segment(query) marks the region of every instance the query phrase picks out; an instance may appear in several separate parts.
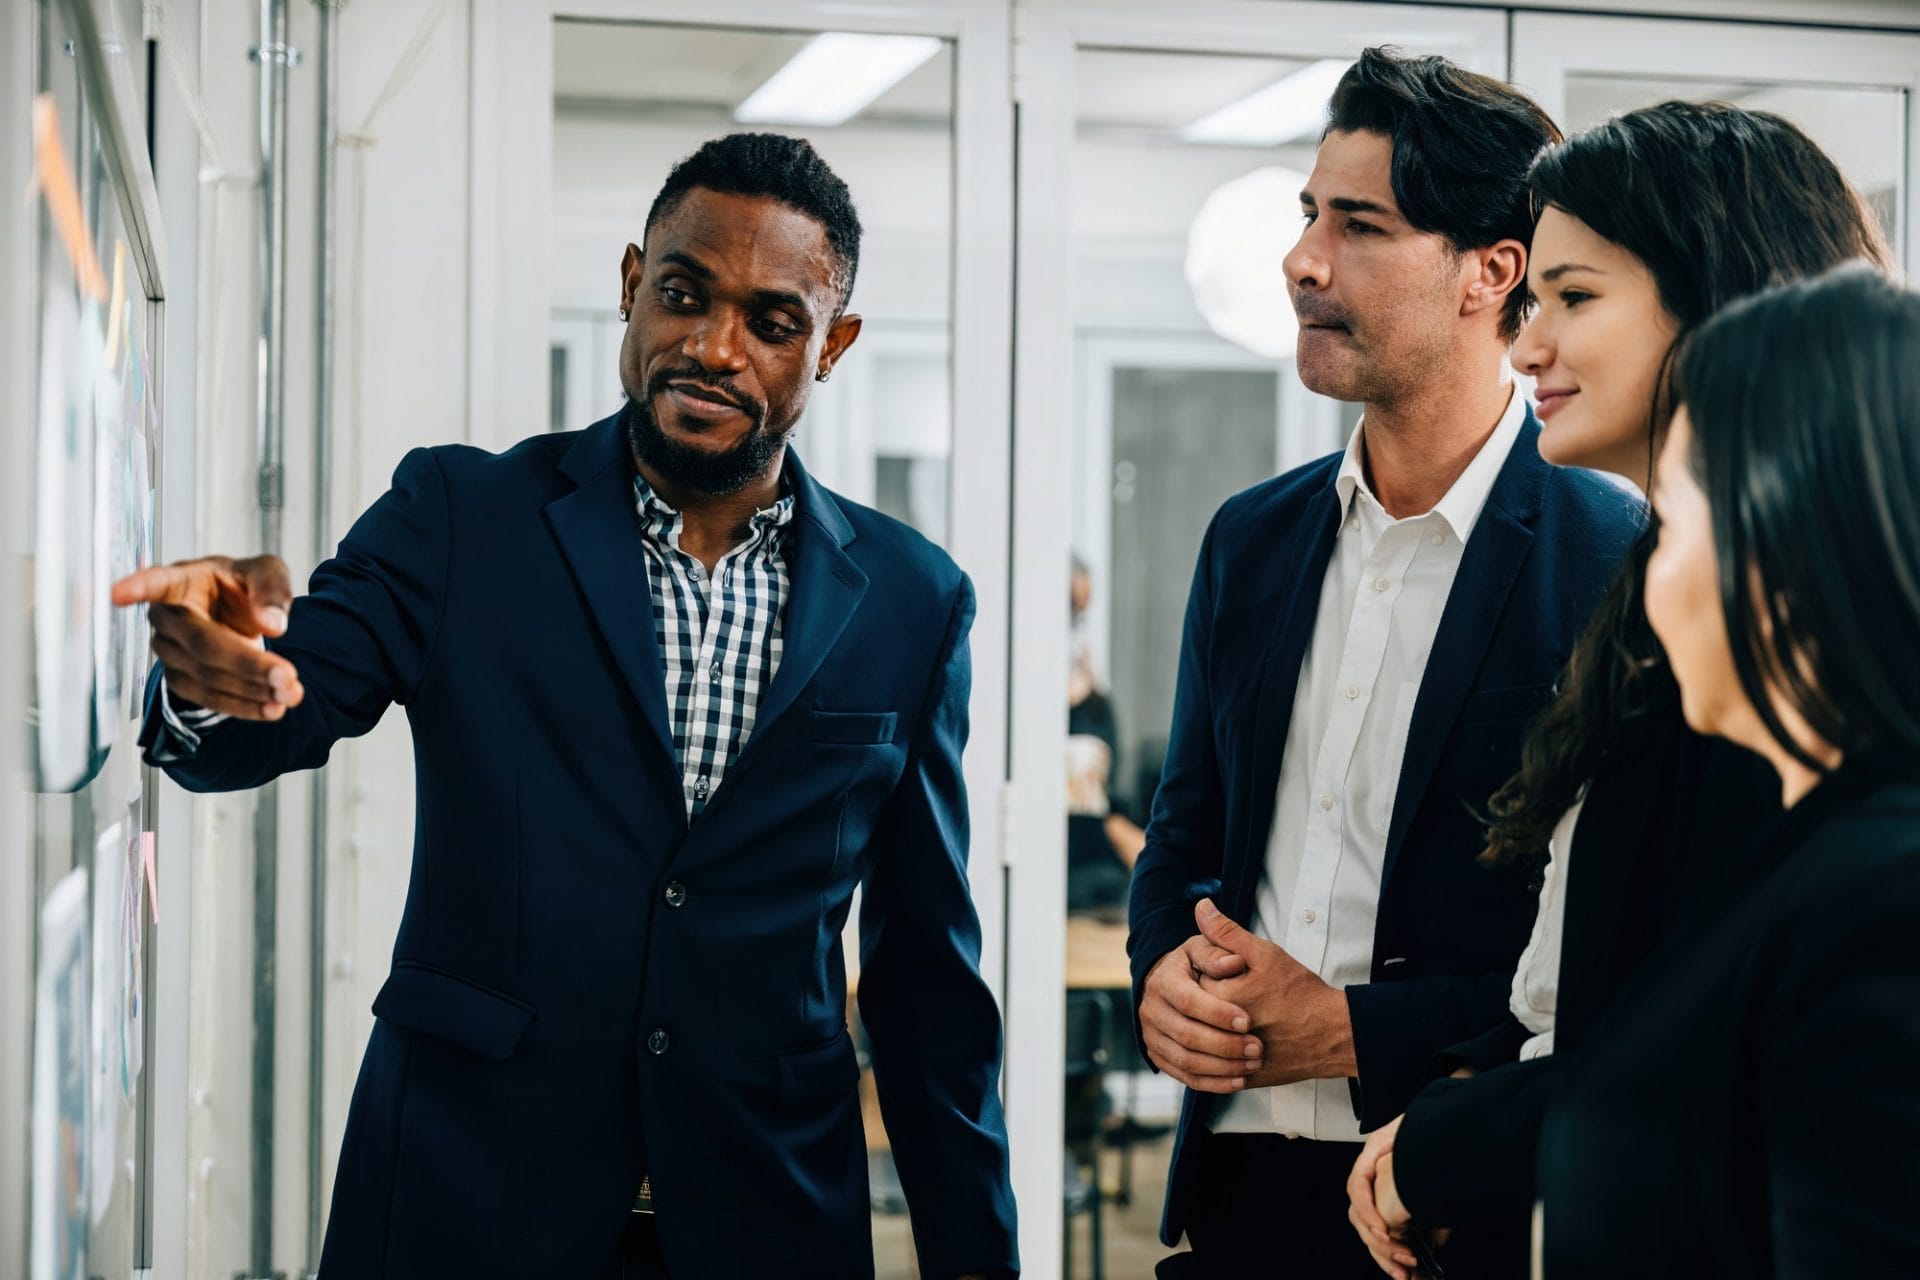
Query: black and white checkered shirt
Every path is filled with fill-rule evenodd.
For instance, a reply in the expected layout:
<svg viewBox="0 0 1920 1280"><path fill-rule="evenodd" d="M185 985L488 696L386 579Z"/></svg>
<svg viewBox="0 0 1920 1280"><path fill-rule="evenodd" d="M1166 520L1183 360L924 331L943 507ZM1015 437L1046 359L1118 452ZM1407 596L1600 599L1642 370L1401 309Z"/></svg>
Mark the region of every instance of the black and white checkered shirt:
<svg viewBox="0 0 1920 1280"><path fill-rule="evenodd" d="M689 822L697 818L750 737L760 701L779 666L789 579L785 545L795 506L791 494L752 516L748 538L725 555L710 575L698 559L679 548L684 519L635 475L635 493L649 575L656 640L661 653L674 748ZM150 750L155 764L192 757L204 736L228 717L202 709L173 704L162 679L161 708L164 727Z"/></svg>
<svg viewBox="0 0 1920 1280"><path fill-rule="evenodd" d="M656 639L663 658L666 695L688 819L697 818L750 737L760 701L779 666L789 573L785 551L795 504L791 494L753 515L747 539L727 553L709 574L699 560L679 549L684 520L636 474L635 489L651 588Z"/></svg>

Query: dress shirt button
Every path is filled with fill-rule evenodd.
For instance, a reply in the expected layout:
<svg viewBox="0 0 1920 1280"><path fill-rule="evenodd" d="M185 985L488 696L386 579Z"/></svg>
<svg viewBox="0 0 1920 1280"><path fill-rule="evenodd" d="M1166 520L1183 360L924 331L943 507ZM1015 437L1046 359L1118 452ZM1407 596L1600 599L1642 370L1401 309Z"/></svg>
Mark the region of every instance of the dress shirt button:
<svg viewBox="0 0 1920 1280"><path fill-rule="evenodd" d="M1374 588L1377 592L1383 592L1387 590L1390 585L1389 580L1383 576L1375 579L1373 584Z"/></svg>
<svg viewBox="0 0 1920 1280"><path fill-rule="evenodd" d="M1346 691L1346 695L1349 700L1355 699L1359 696L1360 688L1356 685L1349 685Z"/></svg>
<svg viewBox="0 0 1920 1280"><path fill-rule="evenodd" d="M697 779L694 792L696 800L704 800L709 796L710 783L708 775L702 774Z"/></svg>
<svg viewBox="0 0 1920 1280"><path fill-rule="evenodd" d="M654 1028L647 1038L647 1047L650 1053L656 1056L665 1055L671 1042L667 1032L660 1028Z"/></svg>
<svg viewBox="0 0 1920 1280"><path fill-rule="evenodd" d="M1443 544L1444 540L1444 535L1436 532L1429 538L1432 544L1437 546Z"/></svg>
<svg viewBox="0 0 1920 1280"><path fill-rule="evenodd" d="M720 682L722 677L722 665L720 661L716 660L710 665L710 679L716 684Z"/></svg>
<svg viewBox="0 0 1920 1280"><path fill-rule="evenodd" d="M669 884L665 889L664 896L666 903L673 908L678 908L683 906L687 900L687 892L685 886L680 882L676 881Z"/></svg>
<svg viewBox="0 0 1920 1280"><path fill-rule="evenodd" d="M1335 800L1332 795L1323 795L1320 799L1319 803L1321 808L1326 811L1330 811L1334 808Z"/></svg>
<svg viewBox="0 0 1920 1280"><path fill-rule="evenodd" d="M1306 908L1301 913L1301 919L1307 924L1311 925L1316 921L1317 917L1316 912L1311 908Z"/></svg>

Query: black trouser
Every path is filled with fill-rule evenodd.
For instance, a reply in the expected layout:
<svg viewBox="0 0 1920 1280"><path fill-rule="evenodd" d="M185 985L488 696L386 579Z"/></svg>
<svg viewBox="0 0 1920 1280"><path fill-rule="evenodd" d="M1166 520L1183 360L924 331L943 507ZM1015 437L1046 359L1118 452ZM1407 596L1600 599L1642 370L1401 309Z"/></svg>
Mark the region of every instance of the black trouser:
<svg viewBox="0 0 1920 1280"><path fill-rule="evenodd" d="M1381 1275L1348 1219L1346 1184L1360 1144L1287 1139L1276 1135L1214 1134L1202 1131L1194 1136L1192 1184L1186 1197L1187 1238L1194 1252L1184 1275L1229 1275L1271 1280L1374 1280ZM1528 1256L1525 1223L1460 1230L1437 1254L1449 1280L1525 1280ZM1176 1280L1184 1273L1177 1265L1163 1264L1165 1280Z"/></svg>
<svg viewBox="0 0 1920 1280"><path fill-rule="evenodd" d="M668 1280L668 1274L656 1227L656 1216L652 1214L631 1214L621 1250L620 1280Z"/></svg>
<svg viewBox="0 0 1920 1280"><path fill-rule="evenodd" d="M1191 1181L1185 1193L1187 1239L1195 1255L1186 1274L1246 1277L1250 1280L1377 1280L1381 1275L1348 1219L1347 1179L1360 1150L1359 1143L1325 1142L1263 1134L1215 1134L1200 1130L1191 1137ZM1182 1272L1169 1266L1167 1275Z"/></svg>

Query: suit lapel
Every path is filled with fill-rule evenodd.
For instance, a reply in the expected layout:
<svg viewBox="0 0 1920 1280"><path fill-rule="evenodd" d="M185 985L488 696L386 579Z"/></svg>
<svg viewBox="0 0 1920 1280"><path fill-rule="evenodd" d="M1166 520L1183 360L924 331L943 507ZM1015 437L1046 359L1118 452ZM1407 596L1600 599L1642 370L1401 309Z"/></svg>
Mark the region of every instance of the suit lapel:
<svg viewBox="0 0 1920 1280"><path fill-rule="evenodd" d="M853 531L832 499L814 483L790 453L788 476L796 496L795 526L790 554L790 584L780 665L757 712L754 738L786 712L819 668L853 616L866 591L869 579L843 549L853 538Z"/></svg>
<svg viewBox="0 0 1920 1280"><path fill-rule="evenodd" d="M1292 581L1283 593L1262 671L1257 709L1252 727L1253 749L1240 783L1249 799L1247 827L1230 847L1241 851L1240 866L1222 869L1230 879L1230 891L1224 902L1235 919L1248 920L1253 906L1252 895L1264 868L1278 781L1302 664L1314 632L1318 602L1335 544L1341 514L1336 484L1337 464L1321 489L1312 497L1292 536L1275 561L1276 572L1293 571Z"/></svg>
<svg viewBox="0 0 1920 1280"><path fill-rule="evenodd" d="M635 502L632 467L616 415L587 429L562 461L560 469L580 487L546 506L545 515L616 665L634 695L649 729L671 763L674 758L673 739L666 705L663 661L656 638L651 589Z"/></svg>
<svg viewBox="0 0 1920 1280"><path fill-rule="evenodd" d="M788 549L789 587L782 629L782 649L779 665L759 704L749 739L700 818L707 825L725 798L738 789L736 782L758 753L754 749L781 716L792 709L800 692L808 685L848 625L865 594L869 580L844 549L854 538L853 530L830 495L812 480L790 450L785 475L796 502Z"/></svg>
<svg viewBox="0 0 1920 1280"><path fill-rule="evenodd" d="M1539 431L1531 411L1470 535L1456 579L1447 600L1419 688L1395 795L1381 882L1386 885L1413 816L1420 806L1532 542L1541 491L1550 468L1538 455L1536 444Z"/></svg>

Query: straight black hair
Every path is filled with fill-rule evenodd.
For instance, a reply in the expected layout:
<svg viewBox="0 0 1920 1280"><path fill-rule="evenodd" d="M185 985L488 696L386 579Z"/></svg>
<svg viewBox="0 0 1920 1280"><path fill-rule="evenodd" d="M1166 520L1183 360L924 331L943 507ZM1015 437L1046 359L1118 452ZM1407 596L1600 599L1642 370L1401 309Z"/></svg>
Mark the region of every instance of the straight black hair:
<svg viewBox="0 0 1920 1280"><path fill-rule="evenodd" d="M1560 130L1535 102L1505 82L1469 71L1439 56L1406 58L1389 48L1367 48L1340 80L1331 98L1327 132L1373 132L1392 142L1391 184L1400 212L1414 228L1443 236L1457 254L1511 239L1530 244L1536 218L1526 183L1527 168L1541 148L1560 139ZM1511 344L1523 326L1527 310L1526 290L1517 287L1509 296L1501 319L1501 338Z"/></svg>
<svg viewBox="0 0 1920 1280"><path fill-rule="evenodd" d="M1780 116L1722 104L1670 101L1617 116L1541 153L1528 179L1536 209L1557 208L1632 254L1647 267L1681 340L1730 301L1858 259L1891 270L1892 256L1872 212L1830 158L1805 133ZM1678 714L1678 693L1641 603L1644 570L1653 545L1650 532L1636 541L1573 651L1556 698L1523 745L1520 771L1491 798L1486 861L1539 860L1554 828L1634 719ZM1655 441L1669 415L1667 377L1675 350L1669 350L1647 415L1649 479Z"/></svg>
<svg viewBox="0 0 1920 1280"><path fill-rule="evenodd" d="M1678 358L1674 392L1688 412L1694 440L1689 464L1710 505L1726 629L1742 687L1775 741L1802 764L1825 773L1820 761L1788 731L1774 705L1776 695L1851 766L1907 778L1920 777L1920 684L1913 667L1920 650L1920 296L1865 268L1855 267L1777 289L1730 308L1701 328Z"/></svg>

